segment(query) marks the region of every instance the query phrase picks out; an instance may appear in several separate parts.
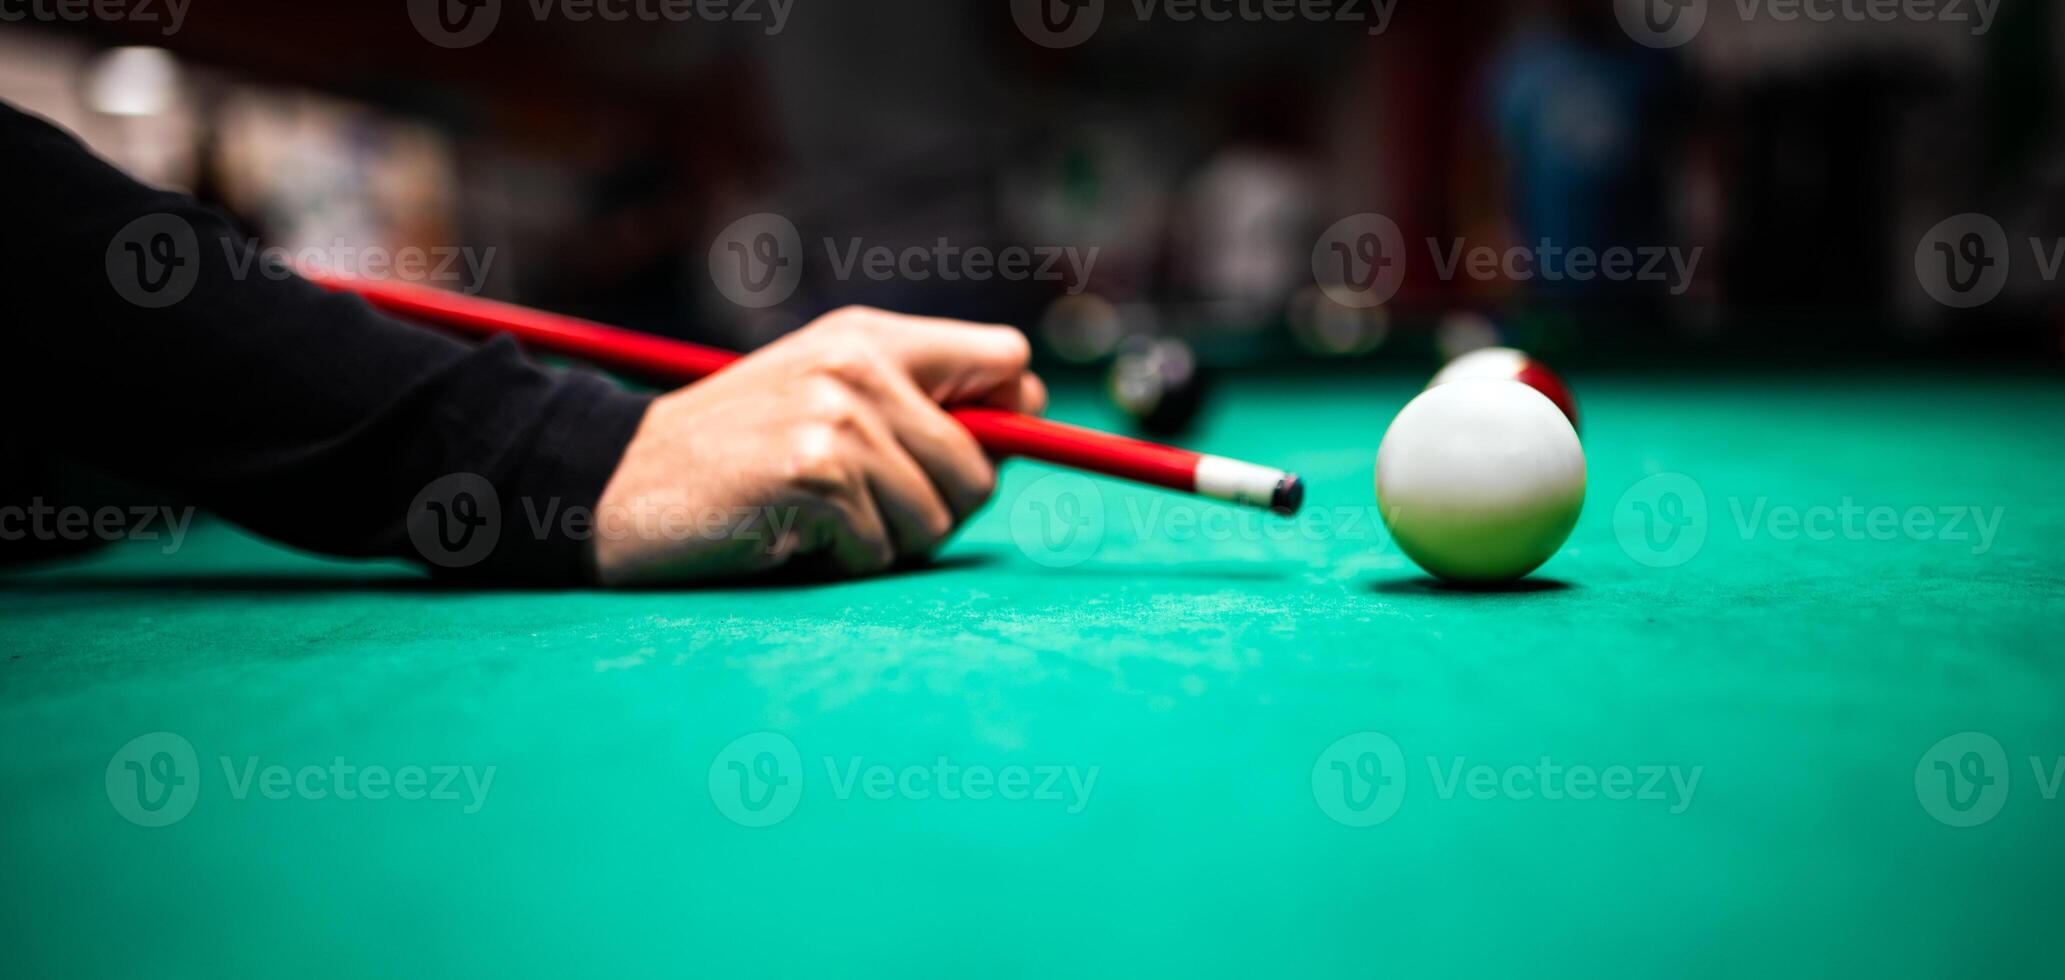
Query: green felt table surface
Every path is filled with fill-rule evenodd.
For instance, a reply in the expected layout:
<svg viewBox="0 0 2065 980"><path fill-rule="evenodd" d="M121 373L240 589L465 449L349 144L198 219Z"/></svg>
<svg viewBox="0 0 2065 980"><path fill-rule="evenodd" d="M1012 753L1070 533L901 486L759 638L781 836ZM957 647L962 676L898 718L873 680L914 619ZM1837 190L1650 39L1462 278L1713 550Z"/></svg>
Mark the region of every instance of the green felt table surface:
<svg viewBox="0 0 2065 980"><path fill-rule="evenodd" d="M1420 576L1381 533L1372 496L1373 454L1385 423L1413 392L1404 380L1233 380L1196 438L1198 448L1297 469L1311 484L1306 519L1287 523L1021 462L1008 465L998 498L926 569L844 584L643 593L479 591L436 586L403 565L339 563L291 553L204 519L175 549L142 540L0 580L0 891L10 976L366 976L1262 975L2059 976L2065 813L2056 780L2065 747L2065 667L2058 638L2065 527L2065 386L2048 378L1869 375L1578 379L1591 487L1570 542L1523 590L1449 591ZM1057 416L1111 425L1089 388L1061 388Z"/></svg>

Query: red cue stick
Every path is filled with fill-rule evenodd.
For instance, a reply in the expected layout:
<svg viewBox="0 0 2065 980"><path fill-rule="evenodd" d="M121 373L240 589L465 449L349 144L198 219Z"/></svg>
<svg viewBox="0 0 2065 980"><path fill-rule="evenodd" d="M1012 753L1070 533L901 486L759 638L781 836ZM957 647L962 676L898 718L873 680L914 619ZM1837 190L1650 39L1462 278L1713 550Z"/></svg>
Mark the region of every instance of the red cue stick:
<svg viewBox="0 0 2065 980"><path fill-rule="evenodd" d="M656 380L687 383L717 372L741 357L734 353L496 301L405 282L348 278L310 269L301 274L321 287L359 296L386 313L439 325L474 337L507 334L534 349L574 357ZM1297 476L1281 470L1109 434L1000 409L962 406L949 413L996 457L1018 456L1286 514L1295 514L1302 503L1303 485Z"/></svg>

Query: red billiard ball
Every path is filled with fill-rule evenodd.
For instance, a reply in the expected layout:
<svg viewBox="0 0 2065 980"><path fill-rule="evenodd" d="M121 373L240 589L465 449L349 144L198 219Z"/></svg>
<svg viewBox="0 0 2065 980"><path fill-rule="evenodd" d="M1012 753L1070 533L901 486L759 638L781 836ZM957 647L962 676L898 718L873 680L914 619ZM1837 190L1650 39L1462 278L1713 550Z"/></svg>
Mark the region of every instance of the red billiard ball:
<svg viewBox="0 0 2065 980"><path fill-rule="evenodd" d="M1578 414L1574 398L1568 385L1548 367L1520 350L1501 347L1489 347L1471 351L1452 360L1429 382L1429 388L1465 378L1496 378L1520 381L1543 394L1561 410L1575 430L1578 426Z"/></svg>

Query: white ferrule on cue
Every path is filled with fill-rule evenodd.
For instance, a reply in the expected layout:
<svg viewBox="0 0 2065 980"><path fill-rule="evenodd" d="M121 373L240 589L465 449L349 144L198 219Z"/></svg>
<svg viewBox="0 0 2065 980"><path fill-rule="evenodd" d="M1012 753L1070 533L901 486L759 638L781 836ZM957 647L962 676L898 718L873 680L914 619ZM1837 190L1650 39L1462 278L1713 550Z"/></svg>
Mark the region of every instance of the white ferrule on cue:
<svg viewBox="0 0 2065 980"><path fill-rule="evenodd" d="M1288 476L1283 470L1213 455L1201 455L1195 469L1195 490L1201 495L1223 501L1268 509L1279 502L1280 490Z"/></svg>

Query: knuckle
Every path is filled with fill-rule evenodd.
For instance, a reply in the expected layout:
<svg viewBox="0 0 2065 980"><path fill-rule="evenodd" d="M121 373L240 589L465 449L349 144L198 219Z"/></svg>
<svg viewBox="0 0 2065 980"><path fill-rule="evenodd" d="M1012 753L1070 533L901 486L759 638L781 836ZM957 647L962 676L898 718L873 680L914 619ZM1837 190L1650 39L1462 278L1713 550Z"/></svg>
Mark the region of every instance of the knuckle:
<svg viewBox="0 0 2065 980"><path fill-rule="evenodd" d="M811 329L818 334L839 334L867 331L879 315L879 311L861 305L846 305L833 310L821 316L811 324Z"/></svg>
<svg viewBox="0 0 2065 980"><path fill-rule="evenodd" d="M830 426L812 424L799 427L794 432L786 456L786 472L789 482L823 492L843 486L847 483L848 468L836 429Z"/></svg>
<svg viewBox="0 0 2065 980"><path fill-rule="evenodd" d="M856 420L861 406L859 396L843 381L828 374L819 374L812 377L805 391L805 413L810 418L847 426Z"/></svg>
<svg viewBox="0 0 2065 980"><path fill-rule="evenodd" d="M868 347L848 346L827 352L818 365L819 373L837 380L850 387L864 389L872 386L887 374L887 366L883 357Z"/></svg>

